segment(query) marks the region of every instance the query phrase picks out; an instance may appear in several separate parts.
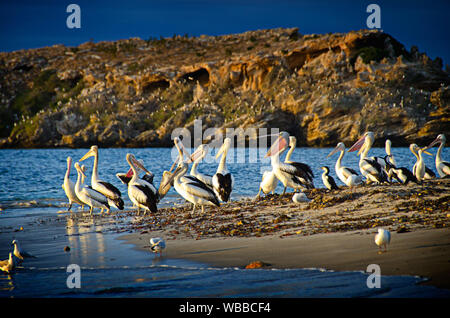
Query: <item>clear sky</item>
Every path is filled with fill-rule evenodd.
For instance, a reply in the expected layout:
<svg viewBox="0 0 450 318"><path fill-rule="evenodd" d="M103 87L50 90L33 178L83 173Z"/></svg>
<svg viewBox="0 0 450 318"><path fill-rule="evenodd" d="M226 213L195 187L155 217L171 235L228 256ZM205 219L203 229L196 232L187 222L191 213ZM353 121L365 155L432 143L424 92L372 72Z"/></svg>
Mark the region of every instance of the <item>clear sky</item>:
<svg viewBox="0 0 450 318"><path fill-rule="evenodd" d="M10 1L0 0L0 52L62 44L69 46L74 46L90 40L96 41L113 40L135 37L146 39L150 37L169 36L176 34L202 35L200 34L217 35L243 32L250 30L283 27L298 27L301 34L337 32L345 32L366 28L367 6L373 2L381 7L381 28L405 45L408 51L412 45L417 45L420 52L426 52L431 58L442 57L445 63L450 64L449 36L450 26L450 1L411 0L407 1L381 1L377 0L363 1L347 1L239 0L191 0L125 0L121 1L87 0L14 0ZM69 29L66 25L67 16L66 7L72 3L78 4L81 9L81 29Z"/></svg>

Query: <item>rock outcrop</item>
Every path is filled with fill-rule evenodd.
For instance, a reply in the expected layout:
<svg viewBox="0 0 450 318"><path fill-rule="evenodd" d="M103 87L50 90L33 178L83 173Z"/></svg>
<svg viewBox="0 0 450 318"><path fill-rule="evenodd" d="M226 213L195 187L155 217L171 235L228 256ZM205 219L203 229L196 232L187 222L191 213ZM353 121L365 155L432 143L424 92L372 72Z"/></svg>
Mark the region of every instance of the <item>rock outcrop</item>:
<svg viewBox="0 0 450 318"><path fill-rule="evenodd" d="M0 54L0 147L85 147L94 144L105 147L151 147L172 145L171 135L175 128L185 128L192 133L195 119L200 119L204 130L208 128L278 128L296 135L301 146L334 146L339 140L349 144L365 131L374 130L378 145L386 137L391 138L395 145L406 145L411 142L426 143L440 133L450 133L450 77L439 58L433 60L413 46L410 51L388 34L378 31L361 30L343 34L301 35L296 28L264 30L221 36L179 37L143 40L135 38L113 42L85 43L77 47L56 46Z"/></svg>

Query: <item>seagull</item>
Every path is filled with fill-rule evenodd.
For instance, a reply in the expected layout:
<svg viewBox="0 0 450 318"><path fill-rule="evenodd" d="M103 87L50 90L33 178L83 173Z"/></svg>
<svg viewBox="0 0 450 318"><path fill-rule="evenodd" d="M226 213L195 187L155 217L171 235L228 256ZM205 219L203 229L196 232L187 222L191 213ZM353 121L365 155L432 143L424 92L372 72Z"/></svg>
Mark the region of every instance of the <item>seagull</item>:
<svg viewBox="0 0 450 318"><path fill-rule="evenodd" d="M15 266L16 265L14 260L13 253L12 254L10 251L8 260L6 260L0 261L0 270L4 272L9 273L14 270Z"/></svg>
<svg viewBox="0 0 450 318"><path fill-rule="evenodd" d="M150 241L151 246L150 249L155 253L159 253L161 257L163 249L166 247L164 239L160 237L154 237L156 238L151 238Z"/></svg>
<svg viewBox="0 0 450 318"><path fill-rule="evenodd" d="M383 245L385 249L384 252L388 251L387 250L387 246L390 242L391 236L389 231L384 229L382 229L380 228L375 236L375 244L379 246L380 250ZM381 249L380 252L381 254Z"/></svg>
<svg viewBox="0 0 450 318"><path fill-rule="evenodd" d="M22 250L18 241L19 240L13 240L11 244L12 245L14 246L14 249L13 253L15 257L16 257L22 261L25 259L23 258L36 258L36 257Z"/></svg>
<svg viewBox="0 0 450 318"><path fill-rule="evenodd" d="M312 201L302 192L298 192L300 193L295 193L292 198L292 201L295 203L299 203L308 202Z"/></svg>

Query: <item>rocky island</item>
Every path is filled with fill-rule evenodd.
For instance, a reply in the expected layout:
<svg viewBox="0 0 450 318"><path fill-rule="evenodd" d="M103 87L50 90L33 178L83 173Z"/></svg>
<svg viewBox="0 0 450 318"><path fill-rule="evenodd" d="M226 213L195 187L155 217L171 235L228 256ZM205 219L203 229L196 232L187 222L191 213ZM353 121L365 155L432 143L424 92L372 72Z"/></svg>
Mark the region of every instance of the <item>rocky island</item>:
<svg viewBox="0 0 450 318"><path fill-rule="evenodd" d="M129 39L112 42L84 43L76 47L56 46L0 53L0 148L84 147L96 144L102 147L157 147L172 146L171 133L177 126L193 130L195 118L202 120L203 128L250 127L282 128L297 137L298 145L314 147L333 146L340 141L351 143L364 131L374 131L379 146L388 137L397 146L404 146L412 142L425 144L441 133L450 133L450 72L439 57L433 60L413 46L409 50L390 35L376 30L363 30L346 33L314 34L304 35L297 28L287 29L280 28L219 36L203 36L195 37L175 35L170 38Z"/></svg>

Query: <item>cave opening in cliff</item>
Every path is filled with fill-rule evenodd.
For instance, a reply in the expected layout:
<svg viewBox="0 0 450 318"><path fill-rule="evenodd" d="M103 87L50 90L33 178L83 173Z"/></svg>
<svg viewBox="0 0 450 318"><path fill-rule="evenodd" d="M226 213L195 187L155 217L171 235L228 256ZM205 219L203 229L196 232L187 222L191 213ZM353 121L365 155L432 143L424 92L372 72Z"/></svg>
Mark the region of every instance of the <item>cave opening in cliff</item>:
<svg viewBox="0 0 450 318"><path fill-rule="evenodd" d="M144 94L148 94L158 89L164 89L169 88L170 84L168 80L165 80L164 79L160 80L151 82L148 83L143 86L142 90Z"/></svg>
<svg viewBox="0 0 450 318"><path fill-rule="evenodd" d="M194 83L194 84L198 81L200 85L204 86L208 85L209 81L209 73L205 68L201 68L197 70L192 72L187 73L181 76L180 79L184 80L188 83Z"/></svg>

